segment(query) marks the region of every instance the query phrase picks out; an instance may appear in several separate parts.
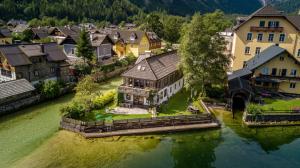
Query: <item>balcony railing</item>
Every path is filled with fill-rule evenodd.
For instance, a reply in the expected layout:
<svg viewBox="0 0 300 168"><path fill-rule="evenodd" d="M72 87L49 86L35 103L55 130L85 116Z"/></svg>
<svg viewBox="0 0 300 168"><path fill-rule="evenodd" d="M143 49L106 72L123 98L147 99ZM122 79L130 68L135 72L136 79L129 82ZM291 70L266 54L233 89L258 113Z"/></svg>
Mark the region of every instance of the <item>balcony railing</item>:
<svg viewBox="0 0 300 168"><path fill-rule="evenodd" d="M251 32L283 32L284 28L282 27L258 27L252 26L250 29Z"/></svg>
<svg viewBox="0 0 300 168"><path fill-rule="evenodd" d="M133 87L122 85L118 88L118 89L120 93L129 94L131 94L145 97L149 97L151 91L155 91L155 89L145 88L144 89L140 88Z"/></svg>
<svg viewBox="0 0 300 168"><path fill-rule="evenodd" d="M266 75L260 74L259 77L272 79L283 80L295 80L300 81L300 77L298 76L286 76L272 75Z"/></svg>

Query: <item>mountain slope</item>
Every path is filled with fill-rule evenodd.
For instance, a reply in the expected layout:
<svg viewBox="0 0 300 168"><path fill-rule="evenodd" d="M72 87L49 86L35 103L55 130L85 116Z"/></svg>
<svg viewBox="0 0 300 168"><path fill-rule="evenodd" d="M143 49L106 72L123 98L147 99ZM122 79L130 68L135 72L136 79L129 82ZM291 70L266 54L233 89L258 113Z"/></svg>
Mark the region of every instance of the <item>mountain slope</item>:
<svg viewBox="0 0 300 168"><path fill-rule="evenodd" d="M173 14L181 15L185 15L189 14L190 15L197 11L199 11L203 13L207 12L211 12L217 9L219 9L225 12L226 13L234 13L249 14L256 10L262 6L261 0L129 0L133 3L147 11L160 10L165 10L170 13Z"/></svg>

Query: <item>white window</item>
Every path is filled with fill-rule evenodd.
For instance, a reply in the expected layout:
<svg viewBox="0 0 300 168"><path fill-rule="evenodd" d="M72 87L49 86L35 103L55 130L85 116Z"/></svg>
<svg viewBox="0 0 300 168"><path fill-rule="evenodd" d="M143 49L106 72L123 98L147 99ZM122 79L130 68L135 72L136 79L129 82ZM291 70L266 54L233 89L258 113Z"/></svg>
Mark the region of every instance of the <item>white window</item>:
<svg viewBox="0 0 300 168"><path fill-rule="evenodd" d="M250 47L245 47L245 54L250 54Z"/></svg>
<svg viewBox="0 0 300 168"><path fill-rule="evenodd" d="M295 69L291 69L291 76L296 76L297 74L297 70Z"/></svg>
<svg viewBox="0 0 300 168"><path fill-rule="evenodd" d="M290 83L290 88L292 89L296 88L296 83Z"/></svg>
<svg viewBox="0 0 300 168"><path fill-rule="evenodd" d="M262 47L256 47L255 55L256 53L256 55L260 54L261 48Z"/></svg>
<svg viewBox="0 0 300 168"><path fill-rule="evenodd" d="M273 42L274 38L274 34L269 34L268 42L269 40L269 42Z"/></svg>
<svg viewBox="0 0 300 168"><path fill-rule="evenodd" d="M34 76L39 76L39 73L36 69L34 72Z"/></svg>
<svg viewBox="0 0 300 168"><path fill-rule="evenodd" d="M279 41L280 42L284 42L285 40L285 34L280 34Z"/></svg>
<svg viewBox="0 0 300 168"><path fill-rule="evenodd" d="M259 33L257 37L257 41L262 41L263 39L263 34L261 33Z"/></svg>
<svg viewBox="0 0 300 168"><path fill-rule="evenodd" d="M251 41L252 39L252 33L248 33L247 36L247 41Z"/></svg>
<svg viewBox="0 0 300 168"><path fill-rule="evenodd" d="M262 70L262 74L264 75L268 75L269 74L269 70L268 67L263 67Z"/></svg>
<svg viewBox="0 0 300 168"><path fill-rule="evenodd" d="M75 49L73 47L71 50L71 54L75 54Z"/></svg>

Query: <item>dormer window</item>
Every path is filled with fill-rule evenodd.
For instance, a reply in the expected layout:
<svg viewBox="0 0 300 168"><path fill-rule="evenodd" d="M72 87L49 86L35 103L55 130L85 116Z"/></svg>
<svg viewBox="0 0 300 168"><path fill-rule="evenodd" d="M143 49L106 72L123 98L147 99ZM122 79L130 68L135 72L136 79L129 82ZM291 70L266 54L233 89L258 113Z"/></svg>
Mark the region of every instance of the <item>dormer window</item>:
<svg viewBox="0 0 300 168"><path fill-rule="evenodd" d="M133 41L137 39L137 35L134 33L133 32L130 36L130 40Z"/></svg>
<svg viewBox="0 0 300 168"><path fill-rule="evenodd" d="M114 35L114 39L116 39L116 40L120 38L120 33L118 32L117 31Z"/></svg>

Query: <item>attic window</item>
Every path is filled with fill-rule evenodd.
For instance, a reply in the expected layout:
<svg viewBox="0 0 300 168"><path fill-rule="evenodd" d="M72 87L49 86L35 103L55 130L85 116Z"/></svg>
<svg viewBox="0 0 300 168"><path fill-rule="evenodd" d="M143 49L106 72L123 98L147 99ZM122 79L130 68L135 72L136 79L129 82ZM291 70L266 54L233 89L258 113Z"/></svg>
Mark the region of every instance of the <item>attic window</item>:
<svg viewBox="0 0 300 168"><path fill-rule="evenodd" d="M132 33L130 37L130 40L134 41L135 39L136 41L137 35L134 33Z"/></svg>
<svg viewBox="0 0 300 168"><path fill-rule="evenodd" d="M146 67L140 65L136 68L140 71L145 71Z"/></svg>

